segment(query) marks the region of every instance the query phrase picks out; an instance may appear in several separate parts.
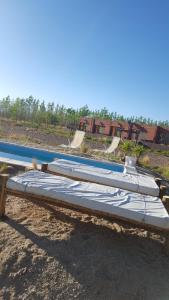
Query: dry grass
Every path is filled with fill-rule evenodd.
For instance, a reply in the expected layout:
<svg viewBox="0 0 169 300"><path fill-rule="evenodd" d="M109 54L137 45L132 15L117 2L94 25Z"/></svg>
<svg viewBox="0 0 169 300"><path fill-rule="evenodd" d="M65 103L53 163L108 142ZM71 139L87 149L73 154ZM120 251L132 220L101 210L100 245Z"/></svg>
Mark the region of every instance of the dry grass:
<svg viewBox="0 0 169 300"><path fill-rule="evenodd" d="M150 165L150 159L148 155L146 155L148 154L144 155L140 161L142 165L146 167Z"/></svg>
<svg viewBox="0 0 169 300"><path fill-rule="evenodd" d="M87 154L89 151L89 146L84 143L80 146L80 152L84 154Z"/></svg>

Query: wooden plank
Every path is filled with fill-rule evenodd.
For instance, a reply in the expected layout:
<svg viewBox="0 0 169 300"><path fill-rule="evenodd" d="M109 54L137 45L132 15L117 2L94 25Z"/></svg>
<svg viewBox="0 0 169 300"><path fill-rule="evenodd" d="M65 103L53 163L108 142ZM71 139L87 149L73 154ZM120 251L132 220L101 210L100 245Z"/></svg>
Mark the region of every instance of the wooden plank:
<svg viewBox="0 0 169 300"><path fill-rule="evenodd" d="M162 201L167 202L169 202L169 195L165 195L165 197L164 195Z"/></svg>
<svg viewBox="0 0 169 300"><path fill-rule="evenodd" d="M169 233L166 233L165 236L164 249L166 255L169 255Z"/></svg>
<svg viewBox="0 0 169 300"><path fill-rule="evenodd" d="M155 181L156 183L159 187L160 188L162 180L161 178L155 178Z"/></svg>
<svg viewBox="0 0 169 300"><path fill-rule="evenodd" d="M164 195L166 196L163 196L162 200L163 204L165 207L168 213L169 213L169 196L168 195Z"/></svg>
<svg viewBox="0 0 169 300"><path fill-rule="evenodd" d="M3 217L5 214L6 197L7 196L6 189L6 184L9 177L7 174L0 174L0 186L1 184L0 189L0 217Z"/></svg>
<svg viewBox="0 0 169 300"><path fill-rule="evenodd" d="M41 171L43 172L47 172L48 165L49 164L45 163L41 165Z"/></svg>
<svg viewBox="0 0 169 300"><path fill-rule="evenodd" d="M166 192L167 187L163 185L161 185L160 188L159 198L162 200Z"/></svg>

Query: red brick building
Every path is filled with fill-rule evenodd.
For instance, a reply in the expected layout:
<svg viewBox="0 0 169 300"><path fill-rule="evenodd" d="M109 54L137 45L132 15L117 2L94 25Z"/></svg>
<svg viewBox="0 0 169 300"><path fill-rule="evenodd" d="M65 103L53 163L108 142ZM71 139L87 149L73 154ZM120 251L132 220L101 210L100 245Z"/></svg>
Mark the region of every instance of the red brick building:
<svg viewBox="0 0 169 300"><path fill-rule="evenodd" d="M95 118L92 118L84 117L80 119L79 125L79 129L86 131L86 132L102 134L109 136L119 136L125 139L140 140L152 142L156 143L169 144L169 128L165 128L160 126L155 126L144 124L139 124L131 122L127 122L114 120L103 120Z"/></svg>

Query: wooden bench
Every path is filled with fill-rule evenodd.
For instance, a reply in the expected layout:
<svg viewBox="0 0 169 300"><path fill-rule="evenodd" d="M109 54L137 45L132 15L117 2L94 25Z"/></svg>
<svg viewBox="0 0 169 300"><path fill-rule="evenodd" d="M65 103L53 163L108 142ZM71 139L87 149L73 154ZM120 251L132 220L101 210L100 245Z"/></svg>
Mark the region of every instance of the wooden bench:
<svg viewBox="0 0 169 300"><path fill-rule="evenodd" d="M57 200L51 199L53 198L48 198L44 196L40 196L25 192L19 192L15 190L9 189L6 186L8 178L8 174L1 174L0 177L0 216L2 219L5 215L6 198L8 196L6 195L10 195L26 199L33 201L39 201L39 204L43 202L44 202L57 206L74 209L77 211L79 211L90 214L95 215L100 217L104 217L112 220L113 221L121 221L125 224L137 227L142 228L151 232L156 232L161 235L165 237L164 248L166 253L169 254L169 230L167 229L163 229L134 221L129 220L118 216L107 213L102 213L99 211L93 210L76 205L68 203L63 201ZM169 200L168 198L164 198L164 202Z"/></svg>

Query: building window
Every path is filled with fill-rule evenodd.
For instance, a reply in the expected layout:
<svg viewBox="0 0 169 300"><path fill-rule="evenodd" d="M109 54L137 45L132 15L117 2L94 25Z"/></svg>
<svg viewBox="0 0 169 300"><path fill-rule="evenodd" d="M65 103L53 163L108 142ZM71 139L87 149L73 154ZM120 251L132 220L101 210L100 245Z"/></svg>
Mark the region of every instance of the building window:
<svg viewBox="0 0 169 300"><path fill-rule="evenodd" d="M86 123L80 123L79 129L83 131L86 131L87 125Z"/></svg>
<svg viewBox="0 0 169 300"><path fill-rule="evenodd" d="M99 125L96 125L95 130L96 128L95 132L99 134L104 134L104 127Z"/></svg>
<svg viewBox="0 0 169 300"><path fill-rule="evenodd" d="M113 135L120 137L121 137L121 128L117 128L119 127L115 128L115 134Z"/></svg>
<svg viewBox="0 0 169 300"><path fill-rule="evenodd" d="M99 133L102 134L104 133L104 127L103 126L99 126Z"/></svg>

